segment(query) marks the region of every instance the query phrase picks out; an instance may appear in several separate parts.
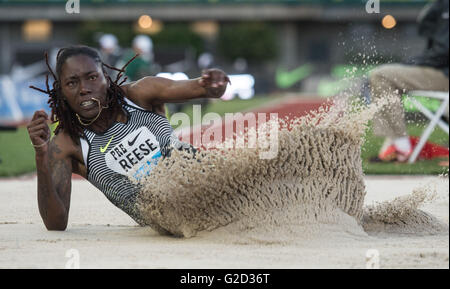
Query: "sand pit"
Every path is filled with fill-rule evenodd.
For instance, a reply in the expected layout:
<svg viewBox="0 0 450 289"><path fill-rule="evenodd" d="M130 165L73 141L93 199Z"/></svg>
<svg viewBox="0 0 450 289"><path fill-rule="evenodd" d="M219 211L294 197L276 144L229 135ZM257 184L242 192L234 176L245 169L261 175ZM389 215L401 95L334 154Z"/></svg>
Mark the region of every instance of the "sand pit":
<svg viewBox="0 0 450 289"><path fill-rule="evenodd" d="M1 181L0 192L0 268L64 268L69 260L66 254L70 249L78 249L80 257L80 268L366 268L366 254L369 249L379 250L380 268L449 268L449 233L425 234L404 234L397 232L368 234L357 225L353 218L344 217L336 223L323 223L313 226L291 227L294 231L290 233L283 227L283 236L263 234L264 228L255 227L241 238L234 234L227 234L230 229L233 233L237 228L223 227L210 232L204 231L191 238L177 238L161 235L147 227L139 227L132 219L115 207L95 188L85 180L74 180L69 225L66 232L50 232L46 230L39 215L36 197L36 177L26 179ZM415 189L428 186L438 193L432 201L423 203L420 208L448 225L449 210L448 191L448 178L428 177L379 177L364 177L367 192L364 206L374 205L378 202L389 201L398 197L410 195Z"/></svg>

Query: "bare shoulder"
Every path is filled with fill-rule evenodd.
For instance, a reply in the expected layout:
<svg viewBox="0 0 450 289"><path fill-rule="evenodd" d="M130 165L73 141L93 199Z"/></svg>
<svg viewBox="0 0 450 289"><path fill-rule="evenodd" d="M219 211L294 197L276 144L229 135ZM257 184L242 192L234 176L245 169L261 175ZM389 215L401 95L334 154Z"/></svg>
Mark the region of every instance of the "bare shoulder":
<svg viewBox="0 0 450 289"><path fill-rule="evenodd" d="M63 132L60 132L52 138L49 145L49 152L51 156L58 158L66 158L75 156L80 149L80 145L75 143L74 142L71 137L67 133Z"/></svg>

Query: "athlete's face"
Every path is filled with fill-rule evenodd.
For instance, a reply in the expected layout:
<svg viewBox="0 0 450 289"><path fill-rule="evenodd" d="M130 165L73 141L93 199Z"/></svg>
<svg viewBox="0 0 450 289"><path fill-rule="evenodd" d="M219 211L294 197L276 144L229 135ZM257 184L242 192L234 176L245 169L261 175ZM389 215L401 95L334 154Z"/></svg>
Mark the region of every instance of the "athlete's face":
<svg viewBox="0 0 450 289"><path fill-rule="evenodd" d="M61 68L60 81L62 94L74 112L78 114L85 119L93 119L99 112L99 104L91 98L97 99L104 106L106 106L106 99L108 83L100 64L90 57L85 55L75 55L66 59Z"/></svg>

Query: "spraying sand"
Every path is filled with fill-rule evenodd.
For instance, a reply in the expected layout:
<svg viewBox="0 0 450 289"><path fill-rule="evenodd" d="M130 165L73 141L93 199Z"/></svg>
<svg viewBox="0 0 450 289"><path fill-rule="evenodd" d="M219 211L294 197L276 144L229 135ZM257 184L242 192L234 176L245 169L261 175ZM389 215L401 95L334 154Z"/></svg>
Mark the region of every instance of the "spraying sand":
<svg viewBox="0 0 450 289"><path fill-rule="evenodd" d="M404 196L398 197L391 201L386 201L373 205L366 206L363 222L363 226L366 232L373 234L401 234L424 235L430 235L444 233L448 233L448 225L438 219L432 215L421 210L426 203L432 203L438 194L436 190L433 191L429 186L422 186L414 189L411 194Z"/></svg>
<svg viewBox="0 0 450 289"><path fill-rule="evenodd" d="M194 158L184 152L174 152L172 157L161 162L143 182L145 186L139 198L139 206L146 223L159 232L185 237L191 237L202 231L213 231L219 228L223 239L234 238L239 239L249 238L257 242L285 242L289 239L308 238L328 226L336 226L354 234L364 235L368 232L391 231L434 234L448 231L448 227L430 215L417 209L426 197L425 192L375 206L363 207L364 199L366 193L360 155L362 139L368 120L384 105L380 103L366 107L341 101L328 108L320 110L304 118L282 122L279 132L279 151L275 158L268 160L260 159L257 149L223 149L199 154Z"/></svg>

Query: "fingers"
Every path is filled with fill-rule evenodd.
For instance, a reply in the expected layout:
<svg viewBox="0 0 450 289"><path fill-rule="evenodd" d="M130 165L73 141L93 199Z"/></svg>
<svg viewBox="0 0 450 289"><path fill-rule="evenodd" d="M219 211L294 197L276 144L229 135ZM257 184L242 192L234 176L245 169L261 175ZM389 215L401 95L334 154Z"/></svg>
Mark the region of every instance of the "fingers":
<svg viewBox="0 0 450 289"><path fill-rule="evenodd" d="M48 131L42 129L40 130L34 131L29 133L30 137L31 140L34 145L39 145L47 141L48 140L50 135Z"/></svg>
<svg viewBox="0 0 450 289"><path fill-rule="evenodd" d="M203 70L202 73L201 78L200 76L199 82L200 86L205 87L208 85L209 85L210 79L210 75L208 71L209 70Z"/></svg>
<svg viewBox="0 0 450 289"><path fill-rule="evenodd" d="M35 112L30 123L29 123L27 127L29 128L42 124L46 124L47 120L49 119L47 114L42 110Z"/></svg>
<svg viewBox="0 0 450 289"><path fill-rule="evenodd" d="M28 128L28 130L31 134L31 132L36 132L41 130L45 131L49 130L48 125L45 123L42 123L35 125Z"/></svg>
<svg viewBox="0 0 450 289"><path fill-rule="evenodd" d="M203 70L202 73L202 78L206 79L210 78L210 76L211 70Z"/></svg>
<svg viewBox="0 0 450 289"><path fill-rule="evenodd" d="M29 132L30 139L33 145L40 145L48 141L50 137L50 135L49 131L41 129L42 130L32 131L34 132Z"/></svg>
<svg viewBox="0 0 450 289"><path fill-rule="evenodd" d="M229 79L227 75L222 71L218 69L208 69L210 70L205 70L202 72L202 76L200 80L199 81L200 85L204 86L205 87L220 88L224 86L226 86L229 81Z"/></svg>
<svg viewBox="0 0 450 289"><path fill-rule="evenodd" d="M32 127L42 124L47 124L47 119L46 119L42 117L38 118L30 122L27 127Z"/></svg>
<svg viewBox="0 0 450 289"><path fill-rule="evenodd" d="M40 118L44 118L46 121L48 118L48 117L47 113L43 110L39 110L35 112L32 118L32 121L37 119Z"/></svg>
<svg viewBox="0 0 450 289"><path fill-rule="evenodd" d="M27 125L27 129L31 140L33 145L40 145L44 143L49 139L50 135L50 130L47 124L48 116L43 110L40 110L35 112L30 123Z"/></svg>

